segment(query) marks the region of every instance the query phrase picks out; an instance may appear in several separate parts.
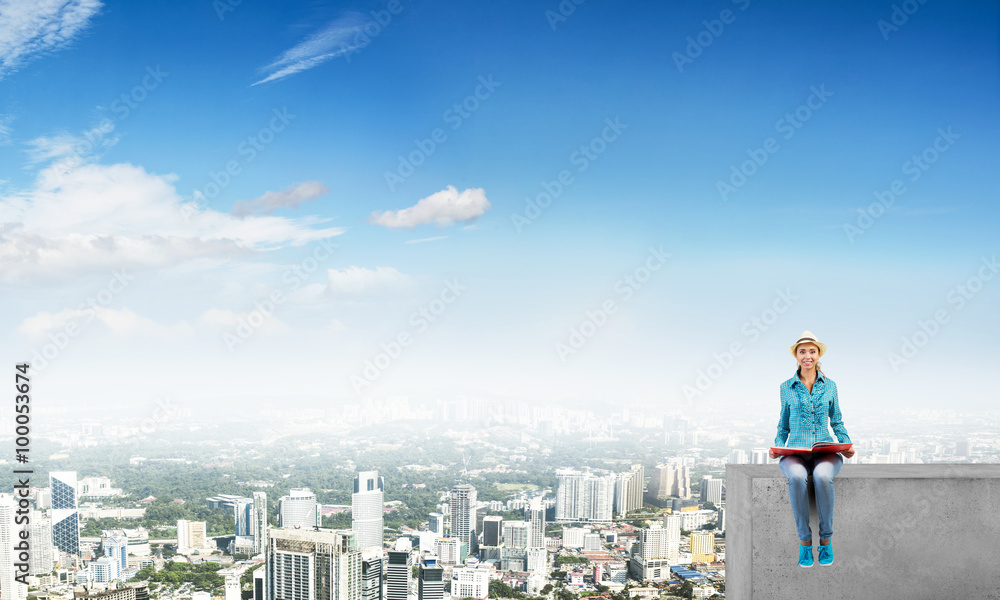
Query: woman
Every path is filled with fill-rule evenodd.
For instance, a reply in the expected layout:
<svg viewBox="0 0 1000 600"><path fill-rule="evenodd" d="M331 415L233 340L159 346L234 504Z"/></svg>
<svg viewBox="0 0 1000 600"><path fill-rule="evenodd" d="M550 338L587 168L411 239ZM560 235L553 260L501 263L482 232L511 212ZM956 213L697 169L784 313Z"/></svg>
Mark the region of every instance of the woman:
<svg viewBox="0 0 1000 600"><path fill-rule="evenodd" d="M839 405L836 384L822 373L819 361L828 348L810 332L806 330L789 349L799 365L795 376L780 385L781 410L774 447L811 447L817 442L834 442L828 431L831 426L840 443L851 443L850 438L843 423ZM813 566L812 534L809 522L809 504L806 486L807 475L812 473L819 517L819 563L823 566L831 565L833 561L831 539L834 502L833 478L842 468L843 460L838 453L815 453L811 455L792 455L780 457L779 467L788 480L790 498L800 542L798 564L803 567ZM851 458L856 452L852 448L842 452L844 457ZM772 449L769 454L772 459L778 457Z"/></svg>

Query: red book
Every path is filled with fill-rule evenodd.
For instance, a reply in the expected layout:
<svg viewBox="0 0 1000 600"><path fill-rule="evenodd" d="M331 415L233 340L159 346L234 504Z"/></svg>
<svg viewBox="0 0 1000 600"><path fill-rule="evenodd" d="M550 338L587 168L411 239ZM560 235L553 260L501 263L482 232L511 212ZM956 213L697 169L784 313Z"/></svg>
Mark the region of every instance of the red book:
<svg viewBox="0 0 1000 600"><path fill-rule="evenodd" d="M852 443L822 442L818 442L810 448L788 447L770 447L771 451L778 455L794 455L824 453L836 453L852 448Z"/></svg>

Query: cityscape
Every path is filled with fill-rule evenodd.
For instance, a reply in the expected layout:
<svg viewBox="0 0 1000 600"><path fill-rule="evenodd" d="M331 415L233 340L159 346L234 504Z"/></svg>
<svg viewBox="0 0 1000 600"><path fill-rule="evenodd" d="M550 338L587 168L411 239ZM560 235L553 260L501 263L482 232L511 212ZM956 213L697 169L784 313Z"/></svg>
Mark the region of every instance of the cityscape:
<svg viewBox="0 0 1000 600"><path fill-rule="evenodd" d="M0 494L2 598L133 600L148 598L207 600L334 598L341 600L397 600L457 598L547 598L565 600L587 597L725 598L726 549L726 464L768 463L765 419L627 408L610 414L466 400L411 405L405 398L363 403L337 414L273 411L235 421L205 420L189 409L173 409L152 427L142 419L66 420L52 414L39 417L47 431L32 442L51 470L23 493ZM846 462L862 464L1000 463L1000 412L992 411L983 419L943 409L934 413L888 414L857 429L858 453ZM30 502L27 553L18 556L14 516ZM941 426L933 436L913 436L909 432L932 420ZM270 435L263 446L255 436L266 429Z"/></svg>

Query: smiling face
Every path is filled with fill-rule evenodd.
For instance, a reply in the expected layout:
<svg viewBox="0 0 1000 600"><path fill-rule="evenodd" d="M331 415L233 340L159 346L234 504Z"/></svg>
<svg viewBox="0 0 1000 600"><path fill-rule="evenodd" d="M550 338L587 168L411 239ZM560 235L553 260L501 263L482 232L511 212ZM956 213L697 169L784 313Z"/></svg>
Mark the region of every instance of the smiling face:
<svg viewBox="0 0 1000 600"><path fill-rule="evenodd" d="M819 348L815 344L806 342L797 346L795 354L800 370L804 372L809 370L814 369L819 359Z"/></svg>

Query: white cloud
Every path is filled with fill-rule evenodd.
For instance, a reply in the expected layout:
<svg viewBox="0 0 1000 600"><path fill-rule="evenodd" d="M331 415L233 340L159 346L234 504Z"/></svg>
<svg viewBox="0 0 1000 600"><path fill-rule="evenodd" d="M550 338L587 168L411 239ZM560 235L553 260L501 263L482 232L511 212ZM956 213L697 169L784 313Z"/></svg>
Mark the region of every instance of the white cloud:
<svg viewBox="0 0 1000 600"><path fill-rule="evenodd" d="M457 222L471 221L483 215L491 206L482 188L471 188L459 193L455 187L449 185L447 188L419 201L416 205L397 211L374 211L369 219L370 223L391 228L412 228L424 224L436 223L440 226L447 226Z"/></svg>
<svg viewBox="0 0 1000 600"><path fill-rule="evenodd" d="M449 237L447 236L435 236L433 237L425 238L409 240L404 243L408 244L414 244L430 242L446 239Z"/></svg>
<svg viewBox="0 0 1000 600"><path fill-rule="evenodd" d="M255 331L260 331L266 334L279 333L288 331L289 327L285 322L279 319L272 314L261 319L261 314L252 312L240 313L225 309L212 308L204 312L199 319L199 326L209 329L216 333L233 332L240 326L250 326Z"/></svg>
<svg viewBox="0 0 1000 600"><path fill-rule="evenodd" d="M101 149L111 147L118 141L118 137L114 135L114 123L108 119L79 135L74 135L64 132L50 136L41 136L27 142L29 163L33 165L54 160L63 162L62 169L78 165Z"/></svg>
<svg viewBox="0 0 1000 600"><path fill-rule="evenodd" d="M245 202L240 201L234 204L230 214L240 217L256 214L270 214L278 208L285 207L295 209L305 202L329 193L327 186L317 181L307 181L288 188L279 192L268 192L253 200Z"/></svg>
<svg viewBox="0 0 1000 600"><path fill-rule="evenodd" d="M328 324L328 330L332 332L342 331L346 329L345 325L338 319L332 319Z"/></svg>
<svg viewBox="0 0 1000 600"><path fill-rule="evenodd" d="M283 53L270 64L260 69L260 73L268 75L251 85L256 85L285 78L296 73L315 67L333 58L352 52L362 45L357 39L362 30L364 23L358 15L347 15L331 22L322 30L313 34L295 46Z"/></svg>
<svg viewBox="0 0 1000 600"><path fill-rule="evenodd" d="M377 267L373 270L361 267L351 266L340 270L332 269L328 270L328 289L335 296L358 296L398 291L409 287L412 283L412 279L408 276L391 267Z"/></svg>
<svg viewBox="0 0 1000 600"><path fill-rule="evenodd" d="M328 220L310 216L293 219L271 216L236 217L183 201L173 186L177 176L153 174L131 164L98 165L77 154L66 160L68 144L35 140L41 160L56 159L39 171L30 188L0 195L0 282L27 279L71 279L86 271L107 271L118 269L164 268L203 259L223 260L289 245L296 246L342 234L344 229L319 226Z"/></svg>
<svg viewBox="0 0 1000 600"><path fill-rule="evenodd" d="M70 322L75 322L78 330L95 319L103 323L111 333L124 337L149 337L161 339L176 339L190 336L194 330L188 323L181 321L172 325L161 325L128 309L101 308L84 310L76 309L65 309L57 313L41 312L25 319L18 328L19 333L31 338L42 338L51 332L63 331Z"/></svg>
<svg viewBox="0 0 1000 600"><path fill-rule="evenodd" d="M0 145L7 145L10 141L11 128L10 125L13 120L13 115L7 114L5 115L0 115Z"/></svg>
<svg viewBox="0 0 1000 600"><path fill-rule="evenodd" d="M63 47L85 28L103 4L98 0L0 0L0 79L34 57Z"/></svg>

